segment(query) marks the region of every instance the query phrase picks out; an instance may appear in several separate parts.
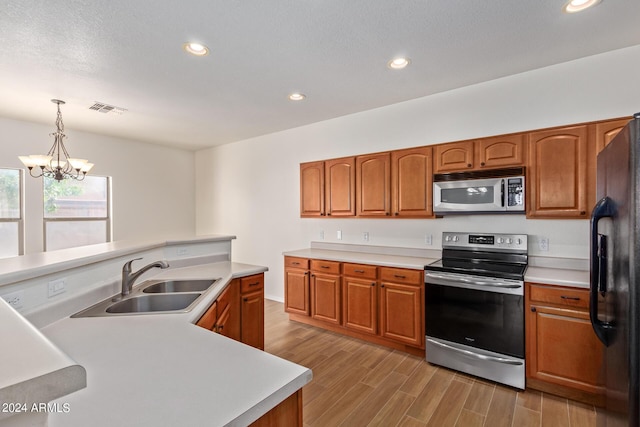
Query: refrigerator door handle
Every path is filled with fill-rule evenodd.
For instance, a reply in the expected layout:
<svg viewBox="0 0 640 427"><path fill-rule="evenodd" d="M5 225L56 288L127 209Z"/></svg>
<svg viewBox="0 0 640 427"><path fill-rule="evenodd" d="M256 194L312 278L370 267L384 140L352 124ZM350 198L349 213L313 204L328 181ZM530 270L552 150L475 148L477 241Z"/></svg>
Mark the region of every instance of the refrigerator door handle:
<svg viewBox="0 0 640 427"><path fill-rule="evenodd" d="M606 278L607 249L606 236L598 234L598 223L601 218L613 218L616 212L614 201L608 197L603 197L595 206L592 213L590 226L591 230L590 243L591 247L590 252L591 269L590 274L590 317L593 328L597 336L604 345L608 346L607 331L611 327L608 322L604 322L598 319L598 293L600 292L604 295L607 287Z"/></svg>

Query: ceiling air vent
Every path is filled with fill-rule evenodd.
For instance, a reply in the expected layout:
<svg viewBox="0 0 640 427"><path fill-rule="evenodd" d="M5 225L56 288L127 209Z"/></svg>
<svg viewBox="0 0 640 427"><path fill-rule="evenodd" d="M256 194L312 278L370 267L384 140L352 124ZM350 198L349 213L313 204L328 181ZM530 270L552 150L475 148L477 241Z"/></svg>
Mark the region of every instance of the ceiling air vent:
<svg viewBox="0 0 640 427"><path fill-rule="evenodd" d="M126 111L128 111L126 109L107 104L99 102L96 102L91 106L88 108L102 113L111 113L122 114Z"/></svg>

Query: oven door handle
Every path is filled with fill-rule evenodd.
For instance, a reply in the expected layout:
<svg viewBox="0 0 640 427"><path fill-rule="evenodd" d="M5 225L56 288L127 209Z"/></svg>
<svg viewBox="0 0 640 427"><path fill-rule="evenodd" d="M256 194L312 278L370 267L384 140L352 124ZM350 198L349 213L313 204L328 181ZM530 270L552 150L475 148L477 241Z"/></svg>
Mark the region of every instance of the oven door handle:
<svg viewBox="0 0 640 427"><path fill-rule="evenodd" d="M490 286L498 288L503 288L514 289L521 288L523 285L515 284L511 284L488 282L468 279L461 277L453 277L446 275L442 275L435 273L425 272L425 277L431 277L436 279L447 280L453 282L458 282L472 285L483 286Z"/></svg>
<svg viewBox="0 0 640 427"><path fill-rule="evenodd" d="M513 359L498 357L479 354L474 352L458 348L451 346L430 338L426 340L432 344L450 350L455 351L469 357L473 358L505 364L512 365L522 365L525 364L521 361Z"/></svg>

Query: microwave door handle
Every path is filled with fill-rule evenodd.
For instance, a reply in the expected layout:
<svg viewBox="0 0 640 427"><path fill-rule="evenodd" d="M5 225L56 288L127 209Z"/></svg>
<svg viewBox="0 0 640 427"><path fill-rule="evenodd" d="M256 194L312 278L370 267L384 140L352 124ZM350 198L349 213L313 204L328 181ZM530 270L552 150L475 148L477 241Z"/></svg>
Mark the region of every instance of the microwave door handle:
<svg viewBox="0 0 640 427"><path fill-rule="evenodd" d="M503 178L501 181L501 205L504 209L505 205L505 181Z"/></svg>

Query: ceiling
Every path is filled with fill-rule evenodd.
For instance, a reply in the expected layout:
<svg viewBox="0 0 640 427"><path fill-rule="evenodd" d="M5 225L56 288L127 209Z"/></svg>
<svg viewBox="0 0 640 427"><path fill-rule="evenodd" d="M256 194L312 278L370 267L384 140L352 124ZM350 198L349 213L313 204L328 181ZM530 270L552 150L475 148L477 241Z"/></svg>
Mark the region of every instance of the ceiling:
<svg viewBox="0 0 640 427"><path fill-rule="evenodd" d="M640 44L640 0L604 0L593 9L572 15L560 12L565 0L291 0L113 0L98 2L79 0L4 0L0 13L0 116L54 125L56 108L50 98L66 100L62 113L67 130L80 130L193 150L241 140L383 106L629 46ZM207 45L211 52L202 58L189 55L181 47L189 40ZM88 109L97 101L127 109L123 114L103 113ZM385 64L401 54L410 57L411 63L405 70L392 70ZM290 92L303 92L307 97L302 102L289 101Z"/></svg>

